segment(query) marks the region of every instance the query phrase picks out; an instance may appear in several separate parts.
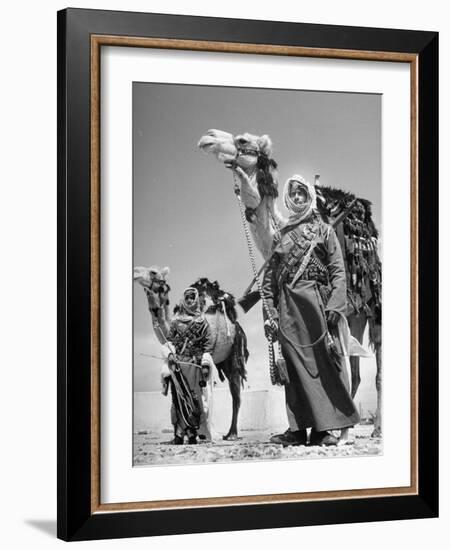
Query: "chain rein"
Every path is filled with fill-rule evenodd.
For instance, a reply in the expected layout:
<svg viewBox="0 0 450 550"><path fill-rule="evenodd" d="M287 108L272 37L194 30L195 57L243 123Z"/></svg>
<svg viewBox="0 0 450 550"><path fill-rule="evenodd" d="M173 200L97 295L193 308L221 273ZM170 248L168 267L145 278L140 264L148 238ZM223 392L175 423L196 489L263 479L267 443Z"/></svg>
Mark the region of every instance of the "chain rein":
<svg viewBox="0 0 450 550"><path fill-rule="evenodd" d="M265 312L273 329L276 329L277 325L273 318L265 296L263 290L261 281L259 277L255 259L253 244L247 219L245 213L245 208L240 195L240 187L234 170L233 169L234 190L238 203L246 240L249 256L254 278L258 289ZM275 359L273 345L273 339L271 333L267 337L268 341L269 363L269 368L270 378L273 385L278 384L278 378L275 366ZM278 232L279 230L278 225L272 216L272 220Z"/></svg>

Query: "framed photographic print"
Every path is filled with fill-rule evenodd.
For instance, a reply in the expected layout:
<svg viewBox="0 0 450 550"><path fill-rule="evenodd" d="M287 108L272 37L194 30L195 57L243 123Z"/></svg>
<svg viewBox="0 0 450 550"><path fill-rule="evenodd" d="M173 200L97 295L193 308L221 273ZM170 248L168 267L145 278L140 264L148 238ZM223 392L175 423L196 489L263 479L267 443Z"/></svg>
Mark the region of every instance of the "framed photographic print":
<svg viewBox="0 0 450 550"><path fill-rule="evenodd" d="M58 12L58 343L58 537L75 540L431 517L438 515L437 229L438 35L432 32L380 29L73 9Z"/></svg>

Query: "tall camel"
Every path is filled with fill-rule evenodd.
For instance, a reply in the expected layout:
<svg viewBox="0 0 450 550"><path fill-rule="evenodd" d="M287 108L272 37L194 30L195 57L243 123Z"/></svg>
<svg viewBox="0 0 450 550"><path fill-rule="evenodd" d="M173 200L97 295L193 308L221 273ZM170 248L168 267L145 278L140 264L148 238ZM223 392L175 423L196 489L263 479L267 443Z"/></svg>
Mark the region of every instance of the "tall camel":
<svg viewBox="0 0 450 550"><path fill-rule="evenodd" d="M375 352L377 368L375 381L377 393L377 409L372 437L381 436L382 369L381 352L381 264L377 250L378 233L372 219L370 202L345 191L320 185L316 182L317 202L319 213L326 222L334 224L343 252L347 275L348 301L349 306L347 319L352 334L361 344L366 326L368 323L370 340ZM286 222L275 203L278 195L277 165L272 156L272 141L268 135L257 136L247 133L235 136L227 132L213 129L206 132L201 138L198 144L200 149L213 155L228 168L232 168L239 177L236 179L242 201L246 208L245 214L256 246L265 260L269 257L274 235ZM351 396L355 396L361 381L359 357L350 357L351 373Z"/></svg>
<svg viewBox="0 0 450 550"><path fill-rule="evenodd" d="M211 328L215 341L212 356L222 382L227 378L232 399L232 414L231 423L228 433L223 436L224 440L238 440L238 416L241 403L241 388L246 378L246 365L249 355L246 334L237 320L237 312L233 295L222 290L217 281L212 282L205 278L200 278L189 286L197 288L199 294L203 312ZM169 299L170 287L167 282L169 268L149 267L134 267L134 280L144 288L147 299L155 334L161 344L166 343L171 319L169 308ZM175 306L174 313L178 312Z"/></svg>

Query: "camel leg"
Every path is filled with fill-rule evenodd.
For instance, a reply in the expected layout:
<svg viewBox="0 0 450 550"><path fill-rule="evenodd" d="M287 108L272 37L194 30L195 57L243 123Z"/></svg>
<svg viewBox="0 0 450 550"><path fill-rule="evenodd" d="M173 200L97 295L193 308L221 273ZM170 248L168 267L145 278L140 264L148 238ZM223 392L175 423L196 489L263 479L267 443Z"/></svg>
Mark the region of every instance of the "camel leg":
<svg viewBox="0 0 450 550"><path fill-rule="evenodd" d="M348 318L348 321L351 334L362 344L364 332L367 320L366 314L360 314L358 315L353 315ZM355 356L350 357L351 389L351 397L354 398L361 382L360 371L360 362L359 357ZM349 440L349 428L345 428L341 430L338 444L341 445L346 444Z"/></svg>
<svg viewBox="0 0 450 550"><path fill-rule="evenodd" d="M350 439L350 428L341 428L338 441L338 445L344 445L352 442ZM350 361L348 357L344 357L343 360L345 363L344 367L345 369L345 373L346 375L351 368ZM345 376L345 380L344 382L347 389L349 392L349 383L348 376Z"/></svg>
<svg viewBox="0 0 450 550"><path fill-rule="evenodd" d="M238 436L237 425L238 415L241 403L241 378L239 372L235 370L231 369L227 369L226 373L228 378L230 391L232 398L232 417L231 424L229 430L227 434L223 436L223 440L237 440Z"/></svg>
<svg viewBox="0 0 450 550"><path fill-rule="evenodd" d="M382 366L381 343L381 326L375 326L373 331L374 343L376 358L376 378L375 380L377 392L377 407L374 425L374 429L370 437L381 437L382 433Z"/></svg>
<svg viewBox="0 0 450 550"><path fill-rule="evenodd" d="M353 400L361 383L360 370L360 359L356 356L352 356L350 359L351 384L351 396Z"/></svg>
<svg viewBox="0 0 450 550"><path fill-rule="evenodd" d="M356 338L361 345L362 345L364 333L367 321L367 316L363 313L356 315L351 315L348 319L349 326L351 334ZM356 356L352 356L350 359L351 385L351 397L354 398L361 382L360 369L360 359Z"/></svg>
<svg viewBox="0 0 450 550"><path fill-rule="evenodd" d="M344 428L340 430L340 434L338 438L338 446L345 445L349 440L349 428Z"/></svg>

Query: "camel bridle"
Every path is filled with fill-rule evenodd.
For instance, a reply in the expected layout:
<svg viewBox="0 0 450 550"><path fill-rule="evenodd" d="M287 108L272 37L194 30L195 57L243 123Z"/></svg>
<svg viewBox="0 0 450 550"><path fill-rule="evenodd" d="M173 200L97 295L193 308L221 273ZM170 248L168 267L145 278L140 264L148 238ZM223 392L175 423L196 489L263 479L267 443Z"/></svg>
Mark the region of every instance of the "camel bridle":
<svg viewBox="0 0 450 550"><path fill-rule="evenodd" d="M170 291L170 287L164 279L153 280L149 287L143 286L146 296L149 301L152 292L159 297L159 306L157 307L151 308L152 311L156 316L163 307L163 298L165 298ZM158 285L158 290L155 290L153 287L154 283Z"/></svg>

